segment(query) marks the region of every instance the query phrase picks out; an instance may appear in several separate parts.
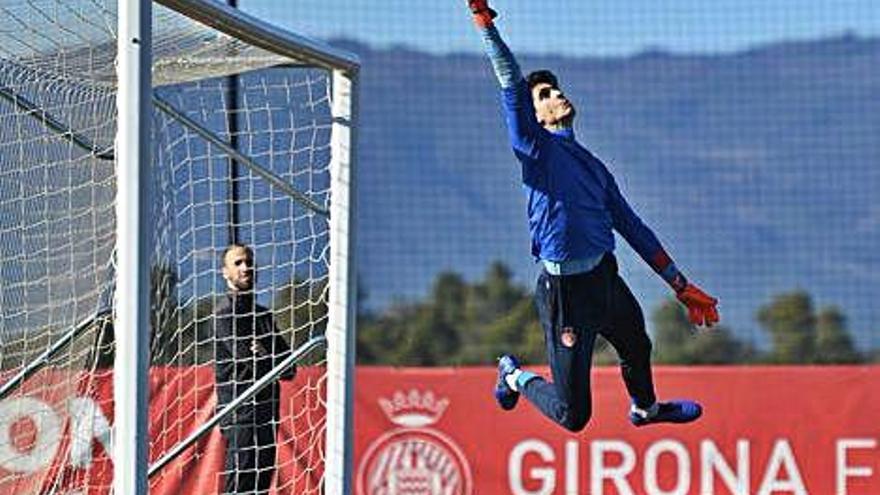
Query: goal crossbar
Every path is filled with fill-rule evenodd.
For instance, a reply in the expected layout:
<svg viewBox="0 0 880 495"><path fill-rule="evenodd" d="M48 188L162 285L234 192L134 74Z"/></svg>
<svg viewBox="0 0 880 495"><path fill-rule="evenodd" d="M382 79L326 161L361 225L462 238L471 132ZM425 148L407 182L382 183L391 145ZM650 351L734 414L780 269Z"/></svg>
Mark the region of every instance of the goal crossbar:
<svg viewBox="0 0 880 495"><path fill-rule="evenodd" d="M359 58L351 53L311 39L306 38L278 28L223 3L211 0L154 0L158 3L212 28L270 52L331 70L342 70L353 73L357 72L360 66Z"/></svg>

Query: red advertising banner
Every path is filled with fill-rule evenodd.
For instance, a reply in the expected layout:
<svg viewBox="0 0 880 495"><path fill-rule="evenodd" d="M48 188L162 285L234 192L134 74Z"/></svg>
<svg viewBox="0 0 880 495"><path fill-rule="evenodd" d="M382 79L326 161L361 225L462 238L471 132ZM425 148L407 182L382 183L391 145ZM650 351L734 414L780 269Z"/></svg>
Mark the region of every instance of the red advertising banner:
<svg viewBox="0 0 880 495"><path fill-rule="evenodd" d="M490 394L496 374L492 368L421 369L359 368L356 379L354 494L363 495L450 494L725 495L880 495L880 400L876 393L880 367L669 367L656 369L656 385L661 398L692 397L705 405L705 416L695 424L634 427L627 422L628 399L616 368L594 369L593 397L594 415L586 429L573 435L544 418L525 400L512 412L500 411ZM79 374L77 381L59 372L44 372L30 379L20 394L0 402L0 494L32 495L46 493L90 495L108 494L113 467L109 456L112 410L109 373ZM294 381L282 384L282 422L279 431L275 490L277 494L319 493L323 408L317 398L318 370L302 370ZM154 369L151 378L151 458L156 459L214 413L213 373L210 367ZM216 494L220 485L225 445L216 429L151 480L151 494Z"/></svg>
<svg viewBox="0 0 880 495"><path fill-rule="evenodd" d="M704 417L691 425L654 425L637 429L627 422L628 398L616 368L594 369L593 394L594 414L586 430L574 435L547 420L522 398L516 409L507 413L496 406L491 393L495 378L494 369L360 369L357 378L356 493L360 495L416 493L545 495L556 494L631 495L795 494L800 495L880 495L880 367L668 367L656 369L656 385L660 398L693 398L704 404Z"/></svg>
<svg viewBox="0 0 880 495"><path fill-rule="evenodd" d="M113 466L111 458L112 374L109 370L75 374L43 370L27 380L16 395L0 402L0 495L105 495L111 492ZM301 368L293 381L281 380L280 412L282 419L278 429L277 458L272 494L319 494L322 475L323 441L325 418L323 403L324 369ZM150 461L154 461L177 445L215 414L214 368L203 366L184 368L152 368L150 378ZM155 495L212 495L220 492L225 454L225 441L216 427L150 479L150 494Z"/></svg>

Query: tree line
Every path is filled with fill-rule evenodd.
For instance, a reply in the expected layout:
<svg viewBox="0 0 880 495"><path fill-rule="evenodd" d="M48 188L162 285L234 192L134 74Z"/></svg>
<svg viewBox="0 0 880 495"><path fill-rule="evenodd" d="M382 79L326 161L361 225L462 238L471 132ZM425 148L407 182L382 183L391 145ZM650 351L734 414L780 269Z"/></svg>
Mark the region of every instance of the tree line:
<svg viewBox="0 0 880 495"><path fill-rule="evenodd" d="M380 312L360 312L358 322L357 351L359 363L408 366L485 365L504 352L512 352L522 357L525 362L537 364L545 361L543 334L534 309L531 291L513 282L511 270L497 261L491 265L481 280L469 284L461 275L449 272L438 275L428 296L422 301L395 304ZM728 326L720 325L709 331L694 332L682 305L670 298L649 312L656 363L685 365L762 364L849 364L880 361L880 353L866 354L857 348L847 328L846 317L838 307L832 306L817 308L810 294L802 289L772 296L754 315L769 343L765 350L738 339ZM607 343L599 336L594 357L596 364L616 364L616 355Z"/></svg>
<svg viewBox="0 0 880 495"><path fill-rule="evenodd" d="M481 280L468 283L459 273L439 273L428 296L422 301L396 303L380 312L358 310L357 359L359 364L403 366L437 366L486 365L505 352L515 353L527 363L545 362L543 334L534 308L531 291L513 282L511 271L499 261L491 265ZM651 324L655 363L687 365L732 364L845 364L880 362L880 348L864 353L856 347L848 330L846 316L835 306L816 308L810 294L800 289L774 296L757 310L755 317L770 343L765 350L737 338L728 326L722 325L708 331L693 332L683 307L674 299L666 300L647 314ZM157 265L151 269L151 362L155 365L186 366L211 363L214 356L213 313L218 301L214 296L183 303L177 295L177 275L169 265ZM270 308L278 330L295 348L314 336L323 334L327 323L327 280L313 281L294 279L272 293ZM101 314L62 351L57 364L78 368L112 365L114 331L110 312ZM44 351L52 339L67 329L47 329L4 342L0 362L0 369L16 369ZM599 336L593 359L598 364L613 364L618 359L609 345ZM321 355L307 356L304 363L321 363Z"/></svg>

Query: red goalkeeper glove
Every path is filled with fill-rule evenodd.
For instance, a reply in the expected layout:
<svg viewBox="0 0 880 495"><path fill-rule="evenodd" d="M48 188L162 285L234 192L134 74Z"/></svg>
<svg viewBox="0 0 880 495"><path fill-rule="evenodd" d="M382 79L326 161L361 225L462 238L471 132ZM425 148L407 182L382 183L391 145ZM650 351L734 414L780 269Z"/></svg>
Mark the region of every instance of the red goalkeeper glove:
<svg viewBox="0 0 880 495"><path fill-rule="evenodd" d="M719 300L708 295L695 285L691 283L687 283L687 285L676 294L677 299L687 307L689 320L692 324L700 326L704 325L710 327L719 321L719 315L716 306Z"/></svg>
<svg viewBox="0 0 880 495"><path fill-rule="evenodd" d="M474 22L478 27L483 28L489 27L493 24L493 20L498 14L488 6L488 0L468 0L468 5L473 15Z"/></svg>

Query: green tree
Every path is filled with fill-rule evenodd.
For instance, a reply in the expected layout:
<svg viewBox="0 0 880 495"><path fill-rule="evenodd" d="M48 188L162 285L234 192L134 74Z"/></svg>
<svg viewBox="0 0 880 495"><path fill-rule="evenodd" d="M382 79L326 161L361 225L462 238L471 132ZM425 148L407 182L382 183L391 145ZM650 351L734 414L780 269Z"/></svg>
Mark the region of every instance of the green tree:
<svg viewBox="0 0 880 495"><path fill-rule="evenodd" d="M821 310L816 319L816 331L815 362L820 363L857 363L864 360L855 347L846 329L846 319L838 307L831 306Z"/></svg>
<svg viewBox="0 0 880 495"><path fill-rule="evenodd" d="M652 320L654 327L653 343L654 347L654 360L660 363L675 364L682 364L687 362L685 346L691 331L691 325L682 309L680 304L672 300L666 300L654 309L652 313Z"/></svg>
<svg viewBox="0 0 880 495"><path fill-rule="evenodd" d="M813 363L815 356L816 330L816 320L812 300L809 294L801 290L775 296L772 302L759 308L757 319L771 338L772 348L769 360L776 363Z"/></svg>
<svg viewBox="0 0 880 495"><path fill-rule="evenodd" d="M468 297L468 287L460 275L452 273L441 273L435 282L429 302L420 309L411 325L410 338L406 339L403 353L419 365L432 366L447 364L457 364L462 339L459 333L468 327L465 308Z"/></svg>
<svg viewBox="0 0 880 495"><path fill-rule="evenodd" d="M513 283L510 270L501 263L492 263L481 281L468 283L458 274L446 272L437 276L430 295L424 301L405 304L397 304L382 314L359 314L358 347L358 361L364 364L418 365L452 365L489 363L502 352L515 352L531 356L536 354L535 338L542 339L529 293L523 288ZM541 339L540 349L543 355L543 344Z"/></svg>
<svg viewBox="0 0 880 495"><path fill-rule="evenodd" d="M365 315L359 319L357 337L357 359L360 364L404 365L408 363L400 361L398 349L402 346L410 331L409 322L413 322L420 307L413 304L396 304L380 315Z"/></svg>
<svg viewBox="0 0 880 495"><path fill-rule="evenodd" d="M214 360L213 314L216 304L214 297L206 296L192 303L182 305L177 293L178 275L170 263L160 263L153 266L150 273L151 293L151 347L150 352L151 363L159 365L188 366L208 363ZM104 346L112 344L112 324L102 341Z"/></svg>
<svg viewBox="0 0 880 495"><path fill-rule="evenodd" d="M316 281L304 280L294 277L291 281L277 290L272 302L273 310L273 320L279 335L286 340L292 349L296 349L300 347L312 338L324 334L326 330L328 315L328 284L326 279L320 279ZM318 355L312 357L306 356L299 364L310 364L321 359Z"/></svg>
<svg viewBox="0 0 880 495"><path fill-rule="evenodd" d="M460 359L461 364L483 364L488 363L501 354L507 352L512 352L531 362L535 354L535 337L541 338L542 334L538 324L530 294L524 288L513 283L511 271L500 262L495 262L489 267L483 280L472 285L468 302L468 320L471 324L462 334L463 344Z"/></svg>
<svg viewBox="0 0 880 495"><path fill-rule="evenodd" d="M545 358L543 339L543 332L537 320L532 300L526 294L514 301L512 306L496 319L481 327L475 329L474 335L478 341L477 346L466 348L462 361L467 364L487 364L497 357L504 353L514 353L526 363L534 364L542 362Z"/></svg>
<svg viewBox="0 0 880 495"><path fill-rule="evenodd" d="M775 296L771 303L761 307L758 313L758 320L770 335L773 346L769 361L780 363L816 363L820 364L857 363L871 360L859 352L846 328L846 317L837 306L824 307L816 314L811 296L804 291L796 291Z"/></svg>
<svg viewBox="0 0 880 495"><path fill-rule="evenodd" d="M497 261L492 263L486 273L484 280L473 285L468 302L468 309L469 317L479 324L489 323L502 317L521 301L524 297L528 297L526 291L521 287L514 285L512 281L512 272L502 263Z"/></svg>
<svg viewBox="0 0 880 495"><path fill-rule="evenodd" d="M452 273L441 273L434 284L430 296L423 302L396 305L380 316L365 315L359 320L358 343L358 361L364 364L375 364L429 366L457 364L462 344L461 331L470 327L466 315L466 306L469 295L469 288L460 275Z"/></svg>
<svg viewBox="0 0 880 495"><path fill-rule="evenodd" d="M668 364L737 364L751 361L755 353L753 349L734 338L724 326L717 326L707 330L694 333L693 327L687 318L685 310L681 304L674 300L667 300L654 310L652 316L654 327L654 352L656 362Z"/></svg>

